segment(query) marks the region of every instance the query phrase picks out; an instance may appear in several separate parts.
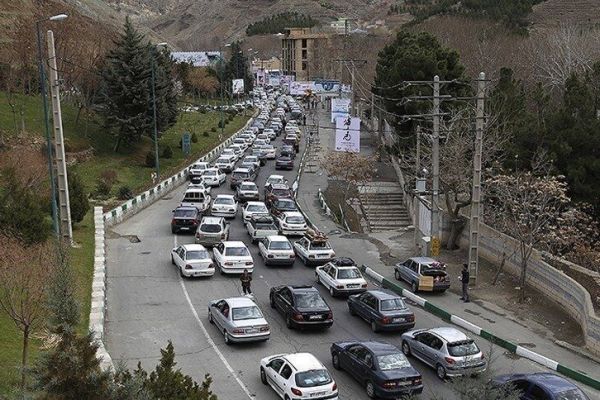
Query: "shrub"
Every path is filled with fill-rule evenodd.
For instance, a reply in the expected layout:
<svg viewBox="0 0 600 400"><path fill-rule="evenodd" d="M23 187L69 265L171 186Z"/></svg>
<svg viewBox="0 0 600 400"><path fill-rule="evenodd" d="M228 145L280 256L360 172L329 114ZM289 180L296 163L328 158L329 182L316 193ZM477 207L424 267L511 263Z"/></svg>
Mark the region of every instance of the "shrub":
<svg viewBox="0 0 600 400"><path fill-rule="evenodd" d="M101 196L109 196L112 189L112 184L111 184L104 179L103 178L99 178L96 184L96 195Z"/></svg>
<svg viewBox="0 0 600 400"><path fill-rule="evenodd" d="M209 137L209 132L205 131L203 134L204 137Z"/></svg>
<svg viewBox="0 0 600 400"><path fill-rule="evenodd" d="M217 128L216 127L212 127L211 129L211 133L212 131L213 133L217 131Z"/></svg>
<svg viewBox="0 0 600 400"><path fill-rule="evenodd" d="M194 132L191 136L191 142L193 143L197 143L198 141L198 137L196 133Z"/></svg>
<svg viewBox="0 0 600 400"><path fill-rule="evenodd" d="M84 217L90 208L88 197L80 177L75 171L69 170L68 173L69 195L70 208L72 221L73 223L82 221Z"/></svg>
<svg viewBox="0 0 600 400"><path fill-rule="evenodd" d="M153 168L155 167L155 155L153 151L148 151L145 158L145 163L146 167Z"/></svg>
<svg viewBox="0 0 600 400"><path fill-rule="evenodd" d="M103 171L100 175L101 179L103 179L106 183L112 187L113 186L117 179L117 173L115 170L110 169Z"/></svg>
<svg viewBox="0 0 600 400"><path fill-rule="evenodd" d="M133 197L133 193L131 189L127 186L125 185L118 188L118 198L121 200L127 200L132 198Z"/></svg>
<svg viewBox="0 0 600 400"><path fill-rule="evenodd" d="M173 152L170 146L168 145L166 145L162 153L162 157L168 159L172 158L173 156Z"/></svg>
<svg viewBox="0 0 600 400"><path fill-rule="evenodd" d="M220 128L224 128L226 124L226 120L222 120L224 121L219 121L218 126Z"/></svg>

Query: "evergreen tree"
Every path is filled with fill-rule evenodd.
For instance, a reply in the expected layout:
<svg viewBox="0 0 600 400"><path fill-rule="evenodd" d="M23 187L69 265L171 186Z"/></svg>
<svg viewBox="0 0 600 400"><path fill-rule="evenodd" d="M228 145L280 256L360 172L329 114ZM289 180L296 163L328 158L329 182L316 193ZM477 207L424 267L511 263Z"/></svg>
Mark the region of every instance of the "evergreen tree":
<svg viewBox="0 0 600 400"><path fill-rule="evenodd" d="M69 195L69 199L72 222L81 222L90 208L90 206L85 188L78 174L71 169L68 173Z"/></svg>
<svg viewBox="0 0 600 400"><path fill-rule="evenodd" d="M155 86L155 90L157 117L157 129L159 133L164 131L174 124L177 120L178 111L177 104L177 97L173 80L173 66L174 62L169 51L165 49L157 49L149 47L149 54L153 57L155 78L154 82ZM153 99L150 95L148 105L148 118L153 125ZM152 93L152 86L149 86L150 94ZM148 84L152 85L151 80Z"/></svg>
<svg viewBox="0 0 600 400"><path fill-rule="evenodd" d="M113 128L115 135L114 151L118 151L123 143L131 144L139 140L144 133L152 132L152 119L148 117L148 107L150 95L150 86L149 81L151 70L148 45L144 43L144 37L133 26L129 18L127 18L124 27L124 31L115 43L115 48L108 53L102 72L102 106L101 110L107 127Z"/></svg>
<svg viewBox="0 0 600 400"><path fill-rule="evenodd" d="M234 79L244 79L244 91L246 92L253 89L253 78L249 66L249 62L242 49L240 42L236 41L230 45L231 56L225 69L225 75L230 79L225 82L229 82L228 86L231 93L231 81Z"/></svg>

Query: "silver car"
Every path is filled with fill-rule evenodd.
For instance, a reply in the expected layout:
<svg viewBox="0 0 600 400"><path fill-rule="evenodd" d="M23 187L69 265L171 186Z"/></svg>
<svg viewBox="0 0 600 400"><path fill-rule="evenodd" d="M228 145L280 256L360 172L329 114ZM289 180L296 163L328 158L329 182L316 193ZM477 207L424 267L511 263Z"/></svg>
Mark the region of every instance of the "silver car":
<svg viewBox="0 0 600 400"><path fill-rule="evenodd" d="M269 339L270 335L270 327L259 308L250 297L235 297L223 299L214 300L209 303L208 310L208 316L209 322L215 325L223 335L226 344L237 342L265 341Z"/></svg>
<svg viewBox="0 0 600 400"><path fill-rule="evenodd" d="M401 336L403 353L407 356L412 355L435 369L439 379L467 375L475 375L484 372L488 366L483 353L474 341L462 332L452 327L440 327L429 329L417 329L406 332Z"/></svg>
<svg viewBox="0 0 600 400"><path fill-rule="evenodd" d="M228 239L230 226L223 217L206 216L202 218L195 234L195 242L207 246L212 246Z"/></svg>

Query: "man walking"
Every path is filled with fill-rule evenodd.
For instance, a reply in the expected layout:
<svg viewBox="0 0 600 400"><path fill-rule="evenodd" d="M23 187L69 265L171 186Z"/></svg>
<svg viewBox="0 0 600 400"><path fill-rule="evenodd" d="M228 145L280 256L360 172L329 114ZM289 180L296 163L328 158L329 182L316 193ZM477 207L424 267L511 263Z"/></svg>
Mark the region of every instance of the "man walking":
<svg viewBox="0 0 600 400"><path fill-rule="evenodd" d="M468 268L468 264L465 263L461 272L461 276L460 279L462 283L462 296L460 299L464 301L466 303L470 302L468 291L469 288L468 288L470 276Z"/></svg>
<svg viewBox="0 0 600 400"><path fill-rule="evenodd" d="M251 294L252 294L251 287L252 276L249 274L247 269L244 269L244 270L240 278L241 283L244 294L244 295Z"/></svg>

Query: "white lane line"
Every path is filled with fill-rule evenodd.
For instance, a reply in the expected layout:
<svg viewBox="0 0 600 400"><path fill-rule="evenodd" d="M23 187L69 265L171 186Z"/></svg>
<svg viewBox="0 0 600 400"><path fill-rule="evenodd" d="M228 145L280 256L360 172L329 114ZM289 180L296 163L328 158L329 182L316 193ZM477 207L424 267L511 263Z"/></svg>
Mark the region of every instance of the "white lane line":
<svg viewBox="0 0 600 400"><path fill-rule="evenodd" d="M179 277L179 281L185 297L190 309L200 328L206 339L217 355L223 363L226 368L234 378L248 398L254 400L254 396L252 395L247 387L241 380L217 346L210 336L199 316L192 302L188 292L181 277ZM174 235L174 247L177 247L177 235Z"/></svg>

